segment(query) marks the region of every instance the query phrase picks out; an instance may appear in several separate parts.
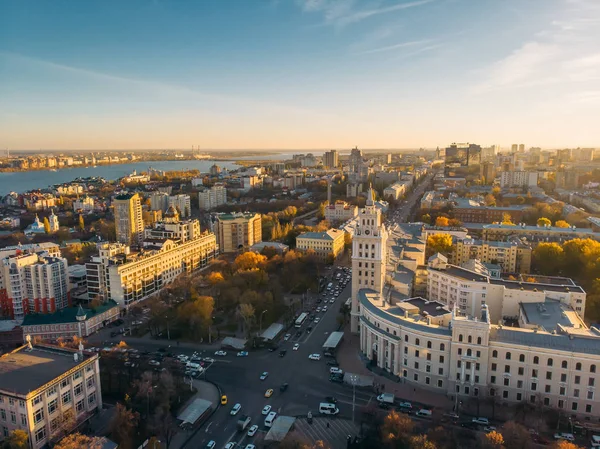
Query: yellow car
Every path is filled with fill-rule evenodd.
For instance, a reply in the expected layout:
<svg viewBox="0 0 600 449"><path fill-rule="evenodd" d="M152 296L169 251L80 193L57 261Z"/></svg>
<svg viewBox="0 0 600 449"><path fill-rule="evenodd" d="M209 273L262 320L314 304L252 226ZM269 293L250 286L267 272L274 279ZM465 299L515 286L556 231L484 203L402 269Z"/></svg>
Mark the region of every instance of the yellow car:
<svg viewBox="0 0 600 449"><path fill-rule="evenodd" d="M273 389L270 389L266 390L266 391L264 396L268 398L272 396L273 392Z"/></svg>
<svg viewBox="0 0 600 449"><path fill-rule="evenodd" d="M226 405L228 403L228 399L226 395L222 395L221 400L221 405Z"/></svg>

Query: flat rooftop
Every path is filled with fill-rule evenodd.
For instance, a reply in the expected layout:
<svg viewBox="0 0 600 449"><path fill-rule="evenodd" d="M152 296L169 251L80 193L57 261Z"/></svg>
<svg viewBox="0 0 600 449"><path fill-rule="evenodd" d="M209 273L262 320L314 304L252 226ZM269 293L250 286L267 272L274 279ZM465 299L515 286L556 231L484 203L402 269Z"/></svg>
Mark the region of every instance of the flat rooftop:
<svg viewBox="0 0 600 449"><path fill-rule="evenodd" d="M429 301L425 299L419 297L415 297L404 301L403 302L411 304L419 308L421 314L426 314L430 316L438 316L447 314L452 312L443 303L435 301Z"/></svg>
<svg viewBox="0 0 600 449"><path fill-rule="evenodd" d="M0 391L16 394L25 395L51 382L64 373L83 363L81 357L78 362L74 361L74 352L65 349L43 346L35 346L30 351L26 345L14 351L0 356ZM83 355L83 361L98 355Z"/></svg>

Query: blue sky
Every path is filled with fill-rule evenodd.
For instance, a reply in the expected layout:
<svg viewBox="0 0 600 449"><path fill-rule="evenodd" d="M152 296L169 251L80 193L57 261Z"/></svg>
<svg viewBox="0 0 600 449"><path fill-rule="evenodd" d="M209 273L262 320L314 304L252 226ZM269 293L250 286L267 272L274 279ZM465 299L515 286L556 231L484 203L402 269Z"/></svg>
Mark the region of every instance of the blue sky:
<svg viewBox="0 0 600 449"><path fill-rule="evenodd" d="M524 143L528 146L600 146L600 0L242 0L66 1L0 0L0 149L70 149L189 148L194 144L206 149L263 148L273 149L380 148L436 147L455 141L471 141L482 145Z"/></svg>

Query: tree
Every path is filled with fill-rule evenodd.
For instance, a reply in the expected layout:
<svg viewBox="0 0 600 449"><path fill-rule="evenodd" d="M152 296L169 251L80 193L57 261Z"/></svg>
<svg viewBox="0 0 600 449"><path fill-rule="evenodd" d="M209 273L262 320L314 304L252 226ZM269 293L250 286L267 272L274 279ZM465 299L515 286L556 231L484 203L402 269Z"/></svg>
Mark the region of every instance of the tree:
<svg viewBox="0 0 600 449"><path fill-rule="evenodd" d="M557 220L554 225L555 227L564 228L569 228L570 226L568 222L564 220Z"/></svg>
<svg viewBox="0 0 600 449"><path fill-rule="evenodd" d="M552 226L551 225L552 223L548 218L544 217L540 217L537 221L537 226L544 227Z"/></svg>
<svg viewBox="0 0 600 449"><path fill-rule="evenodd" d="M496 206L496 199L493 194L489 194L485 196L484 201L487 207L488 206Z"/></svg>
<svg viewBox="0 0 600 449"><path fill-rule="evenodd" d="M4 441L4 447L7 449L29 449L29 439L28 434L25 430L17 429L12 432L9 435Z"/></svg>
<svg viewBox="0 0 600 449"><path fill-rule="evenodd" d="M244 303L239 305L238 310L238 314L242 319L244 324L245 330L247 335L249 335L252 320L255 315L255 307L250 304Z"/></svg>
<svg viewBox="0 0 600 449"><path fill-rule="evenodd" d="M429 214L425 214L421 216L421 221L426 224L431 224L431 215Z"/></svg>
<svg viewBox="0 0 600 449"><path fill-rule="evenodd" d="M102 437L92 437L78 433L74 433L69 435L62 439L59 443L54 446L55 449L80 449L84 448L89 449L102 449L107 440Z"/></svg>
<svg viewBox="0 0 600 449"><path fill-rule="evenodd" d="M44 217L43 224L46 234L50 234L50 225L49 221L47 217Z"/></svg>
<svg viewBox="0 0 600 449"><path fill-rule="evenodd" d="M502 434L496 431L492 431L482 435L480 438L480 447L483 449L500 449L504 448L504 440Z"/></svg>
<svg viewBox="0 0 600 449"><path fill-rule="evenodd" d="M550 449L585 449L573 443L569 442L565 440L558 440L560 441L555 441L550 447Z"/></svg>
<svg viewBox="0 0 600 449"><path fill-rule="evenodd" d="M266 256L250 251L238 255L234 262L234 263L238 270L249 270L257 268L265 263L267 259Z"/></svg>
<svg viewBox="0 0 600 449"><path fill-rule="evenodd" d="M189 337L195 340L200 340L205 332L212 323L212 317L214 309L214 299L210 296L199 296L193 292L192 300L184 303L177 309L177 318L183 329L183 332Z"/></svg>
<svg viewBox="0 0 600 449"><path fill-rule="evenodd" d="M437 253L448 254L452 251L452 237L450 234L442 233L430 235L427 239L427 252L429 255Z"/></svg>
<svg viewBox="0 0 600 449"><path fill-rule="evenodd" d="M437 449L436 444L428 439L427 435L418 435L410 437L410 449Z"/></svg>
<svg viewBox="0 0 600 449"><path fill-rule="evenodd" d="M344 247L346 251L352 247L352 234L345 232L344 235Z"/></svg>
<svg viewBox="0 0 600 449"><path fill-rule="evenodd" d="M559 243L551 242L542 242L537 245L532 254L534 262L534 265L540 273L547 275L556 275L557 273L562 267L564 263L564 252L562 247Z"/></svg>
<svg viewBox="0 0 600 449"><path fill-rule="evenodd" d="M532 447L532 440L529 431L523 426L513 421L507 421L502 427L501 431L506 447L512 449L528 449Z"/></svg>
<svg viewBox="0 0 600 449"><path fill-rule="evenodd" d="M391 411L385 418L381 430L382 440L390 447L396 447L400 445L404 445L409 439L414 428L414 421L405 414L401 414L395 411Z"/></svg>
<svg viewBox="0 0 600 449"><path fill-rule="evenodd" d="M133 444L133 437L139 421L139 413L129 410L125 405L118 403L116 407L116 411L110 425L111 436L113 440L118 443L120 449L131 449Z"/></svg>
<svg viewBox="0 0 600 449"><path fill-rule="evenodd" d="M82 231L86 230L85 229L85 224L84 219L82 214L80 214L79 217L79 229Z"/></svg>
<svg viewBox="0 0 600 449"><path fill-rule="evenodd" d="M510 214L505 212L502 216L502 224L505 225L516 225L512 222L512 218Z"/></svg>
<svg viewBox="0 0 600 449"><path fill-rule="evenodd" d="M449 219L445 217L441 216L436 217L435 226L440 227L447 227L449 224Z"/></svg>
<svg viewBox="0 0 600 449"><path fill-rule="evenodd" d="M172 416L168 410L168 409L161 407L157 407L156 412L154 416L153 422L154 422L153 428L156 433L165 444L166 449L169 449L172 442L177 432L177 426L174 421Z"/></svg>

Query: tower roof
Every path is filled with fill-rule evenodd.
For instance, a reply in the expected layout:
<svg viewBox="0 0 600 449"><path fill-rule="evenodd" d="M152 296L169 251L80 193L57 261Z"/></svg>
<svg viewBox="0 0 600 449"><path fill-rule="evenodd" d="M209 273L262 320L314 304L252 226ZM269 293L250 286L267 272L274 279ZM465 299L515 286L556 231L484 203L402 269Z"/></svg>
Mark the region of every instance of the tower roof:
<svg viewBox="0 0 600 449"><path fill-rule="evenodd" d="M374 204L374 197L375 199L373 188L372 190L372 186L370 183L369 189L367 193L367 198L366 205L369 206L373 206Z"/></svg>

